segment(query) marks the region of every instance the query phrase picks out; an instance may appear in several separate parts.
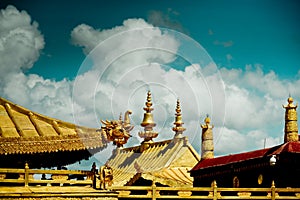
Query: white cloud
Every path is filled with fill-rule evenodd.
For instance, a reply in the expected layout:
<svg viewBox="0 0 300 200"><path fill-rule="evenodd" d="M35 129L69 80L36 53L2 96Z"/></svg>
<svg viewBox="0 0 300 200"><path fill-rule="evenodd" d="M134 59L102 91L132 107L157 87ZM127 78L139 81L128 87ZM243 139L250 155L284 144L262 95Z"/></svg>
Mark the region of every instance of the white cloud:
<svg viewBox="0 0 300 200"><path fill-rule="evenodd" d="M214 62L204 66L194 64L185 67L183 71L179 71L166 66L178 56L178 47L186 40L170 31L158 29L139 19L126 20L123 26L114 28L110 30L97 30L86 25L80 25L74 28L72 35L74 43L79 44L84 48L86 53L90 52L75 81L74 94L73 99L76 104L74 112L76 123L99 127L99 119L117 119L120 111L124 113L128 108L134 112L131 118L135 128L132 133L135 142L141 141L136 134L143 129L140 125L142 121L144 104L147 90L151 88L154 109L153 113L156 124L155 130L159 132L159 137L154 140L171 139L174 135L172 129L174 119L176 99L180 98L186 130L185 135L189 136L191 142L199 149L200 122L207 113L211 115L215 122L221 125L224 118L224 86ZM94 42L90 42L88 38L93 40L97 37L100 42L97 47ZM208 59L203 57L206 53L200 52L198 59ZM136 24L142 24L142 29L138 28ZM194 59L184 57L188 60ZM108 36L108 32L113 35ZM93 50L91 44L95 46ZM83 27L84 31L80 31Z"/></svg>
<svg viewBox="0 0 300 200"><path fill-rule="evenodd" d="M284 110L281 105L286 103L286 100L290 90L292 95L296 100L300 99L299 92L296 88L300 80L280 80L277 75L273 71L265 73L259 68L253 69L248 66L245 71L239 70L230 70L223 68L220 70L224 81L226 85L226 93L227 105L225 123L232 128L247 129L252 128L277 127L283 126L284 118ZM274 136L276 134L283 134L282 129L278 129L277 132L268 133Z"/></svg>
<svg viewBox="0 0 300 200"><path fill-rule="evenodd" d="M224 127L216 127L215 126L214 131L218 131L216 132L219 133L214 135L215 154L218 156L219 155L225 155L238 153L243 152L251 151L259 149L268 148L279 144L283 141L278 137L272 137L266 132L260 129L255 129L251 130L246 134L244 134L236 129L231 129L226 127L226 126Z"/></svg>
<svg viewBox="0 0 300 200"><path fill-rule="evenodd" d="M22 72L32 67L35 62L37 61L44 46L44 37L38 29L38 22L32 22L31 18L26 11L19 11L13 6L10 5L0 11L0 91L3 96L23 106L46 115L67 120L72 120L71 97L71 86L69 81L65 80L58 82L49 80L34 74L26 75Z"/></svg>
<svg viewBox="0 0 300 200"><path fill-rule="evenodd" d="M214 133L214 135L215 155L225 155L231 153L238 153L242 151L247 151L249 147L249 145L247 139L244 135L237 131L238 130L227 128L226 126L224 127L216 127L213 129ZM215 133L219 133L220 134L215 134Z"/></svg>
<svg viewBox="0 0 300 200"><path fill-rule="evenodd" d="M120 56L119 52L123 52L128 49L132 50L136 48L145 47L149 46L158 48L162 46L168 42L170 42L169 46L176 44L167 37L163 41L164 36L158 28L154 28L154 26L146 22L142 19L129 19L124 21L122 26L117 26L111 29L102 30L96 29L88 25L84 24L79 25L73 29L71 33L71 37L73 44L84 47L83 48L86 55L98 45L100 44L103 45L108 44L111 46L105 46L105 49L118 50L118 52L114 54L110 51L110 55L114 56L116 55ZM109 43L101 43L108 39L110 39ZM121 42L119 41L120 37L125 39Z"/></svg>
<svg viewBox="0 0 300 200"><path fill-rule="evenodd" d="M19 11L13 6L7 6L7 8L1 10L0 15L0 79L1 77L0 85L7 79L9 79L9 75L14 73L21 72L22 70L31 68L34 62L39 58L40 52L44 47L44 41L43 37L38 29L38 25L37 22L32 22L30 17L26 11Z"/></svg>
<svg viewBox="0 0 300 200"><path fill-rule="evenodd" d="M97 96L97 108L101 108L104 103L108 106L100 114L109 117L112 108L123 110L126 109L126 101L122 102L122 109L116 105L120 104L119 98L117 103L111 105L111 98L117 88L119 93L128 96L121 98L127 100L130 93L128 90L133 86L138 87L147 83L146 77L155 81L157 80L159 76L163 75L165 71L155 64L156 62L163 63L172 62L175 58L174 53L176 53L179 44L172 36L167 34L147 23L141 19L132 19L124 21L123 26L119 26L111 29L102 31L94 29L85 25L80 25L74 28L71 35L74 43L83 46L86 52L93 50L87 57L86 62L82 64L83 74L80 69L75 82L74 97L75 101L79 100L83 106ZM90 60L94 65L90 68L86 67L89 63ZM97 40L99 43L90 43L90 40ZM97 48L93 49L97 44Z"/></svg>
<svg viewBox="0 0 300 200"><path fill-rule="evenodd" d="M161 133L158 139L171 138L173 134L171 129L174 118L175 98L180 97L182 103L183 117L187 129L186 133L195 147L199 149L201 131L199 127L206 114L210 114L212 121L215 125L216 151L220 154L233 153L261 148L266 138L266 146L276 145L281 142L284 109L280 106L284 102L286 87L293 91L298 81L280 80L274 72L264 73L259 66L254 70L250 67L246 67L246 70L220 68L223 81L219 76L218 70L214 64L203 66L196 64L185 67L182 72L174 69L166 70L163 66L169 64L173 56L177 54L182 41L176 37L164 33L157 29L151 29L152 25L145 25L146 22L136 21L146 27L147 40L139 33L126 28L120 27L101 31L90 27L87 36L81 35L81 46L90 49L89 42L82 42L89 37L94 38L95 34L99 38L104 38L100 44L88 55L88 59L93 61L94 69L80 75L76 83L79 87L78 92L81 101L80 105L85 105L86 110L78 115L77 119L79 123L84 113L89 113L90 118L86 118L81 122L93 124L100 123L96 120L104 117L117 118L120 111L124 111L129 108L134 111L132 119L136 127L133 132L135 136L142 128L138 125L142 120L142 115L146 92L150 88L153 94L154 110L154 118L157 124L156 130ZM145 47L151 47L154 41L159 45L162 38L171 41L157 47L149 54ZM162 55L167 59L157 59L157 54L160 54L162 50L174 53ZM136 29L135 20L131 20L123 24L129 24ZM72 32L77 32L77 26ZM87 102L93 102L89 107ZM155 40L150 40L153 36ZM96 113L93 117L91 113ZM77 98L75 94L75 103ZM258 131L261 135L256 134Z"/></svg>
<svg viewBox="0 0 300 200"><path fill-rule="evenodd" d="M257 64L253 66L251 65L246 65L245 70L242 70L221 68L222 77L227 84L234 84L256 93L263 94L269 94L272 98L281 99L285 98L289 93L296 97L300 96L300 92L297 88L297 84L298 86L300 80L295 73L295 77L288 80L280 79L274 71L264 72L261 65Z"/></svg>
<svg viewBox="0 0 300 200"><path fill-rule="evenodd" d="M65 79L58 82L49 80L34 74L26 75L20 72L10 76L11 79L6 82L5 86L2 87L3 93L6 97L23 106L45 115L68 121L73 121L72 111L71 90L71 82Z"/></svg>
<svg viewBox="0 0 300 200"><path fill-rule="evenodd" d="M253 130L249 132L248 131L247 138L248 138L252 141L255 141L255 146L256 144L257 148L261 148L260 149L265 147L266 148L274 146L282 142L283 136L283 135L278 136L280 137L272 137L268 135L268 133L262 130Z"/></svg>

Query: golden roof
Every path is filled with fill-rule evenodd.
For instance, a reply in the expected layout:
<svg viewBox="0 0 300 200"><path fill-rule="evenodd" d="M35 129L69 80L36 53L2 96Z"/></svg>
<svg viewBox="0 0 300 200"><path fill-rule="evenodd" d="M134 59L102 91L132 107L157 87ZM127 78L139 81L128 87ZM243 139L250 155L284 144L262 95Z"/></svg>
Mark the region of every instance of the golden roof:
<svg viewBox="0 0 300 200"><path fill-rule="evenodd" d="M18 105L14 104L6 99L0 98L0 155L19 154L49 153L53 152L76 151L102 148L106 146L107 140L106 135L97 131L97 129L78 126L39 114L31 111Z"/></svg>
<svg viewBox="0 0 300 200"><path fill-rule="evenodd" d="M188 171L200 161L200 157L185 137L174 140L168 140L160 142L149 143L150 147L142 151L140 149L142 145L129 148L120 149L116 149L111 157L106 164L113 169L113 185L117 186L132 185L141 177L148 180L154 180L164 185L173 186L182 186L191 187L193 183L193 180Z"/></svg>

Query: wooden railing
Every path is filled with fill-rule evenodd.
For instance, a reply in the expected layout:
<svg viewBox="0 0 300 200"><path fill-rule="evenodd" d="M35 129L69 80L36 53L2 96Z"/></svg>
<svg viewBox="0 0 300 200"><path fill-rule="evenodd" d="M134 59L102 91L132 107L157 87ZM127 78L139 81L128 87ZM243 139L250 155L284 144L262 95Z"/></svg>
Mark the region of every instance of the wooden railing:
<svg viewBox="0 0 300 200"><path fill-rule="evenodd" d="M70 186L75 185L88 185L93 186L93 180L94 174L89 171L67 170L52 170L30 169L27 163L24 169L2 168L0 168L0 185L16 185L20 186L22 185L26 187L32 185L30 186L35 186L40 185L38 186L47 185L49 186L54 185L64 186L66 185ZM38 175L39 173L41 178L43 174L46 175L51 175L51 179L34 179L34 175ZM14 178L10 178L14 174Z"/></svg>
<svg viewBox="0 0 300 200"><path fill-rule="evenodd" d="M153 199L151 200L160 199L210 199L214 200L221 199L273 199L271 200L280 199L300 199L300 188L276 188L274 182L270 188L219 188L214 181L212 187L156 187L155 183L150 186L131 186L109 187L109 190L118 192L118 199L134 199L138 198L145 199Z"/></svg>

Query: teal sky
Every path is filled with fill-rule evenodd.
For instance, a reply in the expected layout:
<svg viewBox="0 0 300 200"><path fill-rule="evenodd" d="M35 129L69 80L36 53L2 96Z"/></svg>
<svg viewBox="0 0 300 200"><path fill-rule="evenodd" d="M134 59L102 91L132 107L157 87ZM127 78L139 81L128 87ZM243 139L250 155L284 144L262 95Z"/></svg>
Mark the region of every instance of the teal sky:
<svg viewBox="0 0 300 200"><path fill-rule="evenodd" d="M123 21L129 18L142 18L155 25L174 29L183 32L201 44L219 67L234 68L240 68L244 69L246 65L262 65L262 69L266 72L273 70L280 77L284 79L291 79L295 78L300 68L300 26L299 1L259 0L246 0L242 1L232 0L220 1L216 0L204 1L131 1L104 1L88 0L82 1L76 0L72 1L46 0L1 0L0 9L6 8L7 5L13 5L19 10L25 10L39 25L39 29L45 37L45 47L39 59L27 73L36 73L46 78L60 80L64 78L74 79L85 57L81 48L72 45L70 33L77 25L84 23L98 29L108 29L122 24ZM156 20L151 17L154 12L159 13L160 18Z"/></svg>

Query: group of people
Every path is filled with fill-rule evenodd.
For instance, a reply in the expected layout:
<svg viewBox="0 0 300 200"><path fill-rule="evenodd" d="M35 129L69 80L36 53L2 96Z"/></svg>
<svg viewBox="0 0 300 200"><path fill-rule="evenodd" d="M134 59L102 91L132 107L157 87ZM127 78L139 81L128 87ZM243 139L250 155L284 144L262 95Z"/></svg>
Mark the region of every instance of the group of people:
<svg viewBox="0 0 300 200"><path fill-rule="evenodd" d="M111 186L113 182L113 172L112 168L106 165L100 167L100 170L97 169L95 161L92 165L90 176L88 179L91 178L89 179L93 180L93 188L98 189L107 189L107 186ZM76 178L78 180L84 180L84 175L68 175L67 179L69 180L72 179ZM54 177L53 176L53 175L49 178L46 177L46 174L42 174L41 180L52 180L56 178ZM67 168L65 167L57 167L57 170L67 170Z"/></svg>
<svg viewBox="0 0 300 200"><path fill-rule="evenodd" d="M96 168L96 164L95 161L92 165L91 171L93 175L93 188L98 189L107 189L107 186L111 186L113 182L113 172L112 168L106 165L100 167L100 171L98 173L98 169Z"/></svg>

